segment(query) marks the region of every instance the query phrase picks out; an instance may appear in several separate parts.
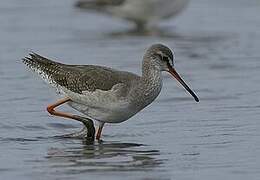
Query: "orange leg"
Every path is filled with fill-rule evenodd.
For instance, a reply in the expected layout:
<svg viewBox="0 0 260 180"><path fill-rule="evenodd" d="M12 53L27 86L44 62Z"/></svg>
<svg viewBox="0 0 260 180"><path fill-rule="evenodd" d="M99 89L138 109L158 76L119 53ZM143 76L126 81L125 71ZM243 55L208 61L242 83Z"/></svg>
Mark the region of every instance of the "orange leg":
<svg viewBox="0 0 260 180"><path fill-rule="evenodd" d="M100 140L101 135L104 124L105 123L100 123L100 126L99 124L98 130L96 136L96 140Z"/></svg>
<svg viewBox="0 0 260 180"><path fill-rule="evenodd" d="M82 117L80 116L67 113L58 111L55 110L55 108L61 105L70 101L72 100L69 98L63 98L55 103L48 106L47 107L47 111L52 115L56 116L63 117L76 120L81 122L86 126L88 131L87 132L87 136L89 137L93 137L94 139L95 130L94 125L92 120L85 117Z"/></svg>
<svg viewBox="0 0 260 180"><path fill-rule="evenodd" d="M73 119L75 119L74 115L69 114L67 113L56 111L55 108L65 103L70 101L70 99L69 98L66 98L62 99L53 104L47 106L47 110L51 115L55 115L56 116L68 118Z"/></svg>

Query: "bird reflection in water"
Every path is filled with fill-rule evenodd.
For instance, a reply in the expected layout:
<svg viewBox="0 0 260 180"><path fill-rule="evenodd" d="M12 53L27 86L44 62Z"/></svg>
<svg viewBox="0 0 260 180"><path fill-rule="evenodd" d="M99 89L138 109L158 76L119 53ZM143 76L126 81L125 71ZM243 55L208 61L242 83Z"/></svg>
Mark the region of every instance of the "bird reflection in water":
<svg viewBox="0 0 260 180"><path fill-rule="evenodd" d="M46 158L50 164L51 168L58 168L55 170L67 171L67 173L83 173L87 171L103 171L126 171L133 170L131 171L149 170L159 166L163 163L163 160L155 158L161 154L158 150L150 150L148 146L142 144L132 143L108 142L103 142L95 143L91 145L82 140L82 144L76 147L74 143L73 144L74 147L66 148L49 148Z"/></svg>

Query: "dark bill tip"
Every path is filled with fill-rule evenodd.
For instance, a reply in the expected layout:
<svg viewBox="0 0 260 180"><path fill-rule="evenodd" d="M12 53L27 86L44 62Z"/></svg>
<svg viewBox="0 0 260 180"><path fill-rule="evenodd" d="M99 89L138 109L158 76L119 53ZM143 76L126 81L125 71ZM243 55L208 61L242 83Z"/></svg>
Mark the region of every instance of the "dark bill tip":
<svg viewBox="0 0 260 180"><path fill-rule="evenodd" d="M169 70L170 74L171 74L175 77L178 82L180 82L180 84L182 84L185 89L191 94L196 102L199 102L199 98L197 96L189 87L182 79L179 74L178 74L174 68L170 67L169 66Z"/></svg>

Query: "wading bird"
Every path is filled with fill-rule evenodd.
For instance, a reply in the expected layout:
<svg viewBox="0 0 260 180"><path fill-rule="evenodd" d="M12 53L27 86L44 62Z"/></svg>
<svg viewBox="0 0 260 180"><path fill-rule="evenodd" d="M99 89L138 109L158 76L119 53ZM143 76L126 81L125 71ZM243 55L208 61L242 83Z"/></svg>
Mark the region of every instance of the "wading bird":
<svg viewBox="0 0 260 180"><path fill-rule="evenodd" d="M73 119L83 122L88 129L72 135L73 137L77 136L84 137L93 136L93 124L88 124L95 120L98 122L98 130L95 139L100 140L102 129L105 123L119 123L127 120L153 102L160 92L163 84L162 75L162 71L167 71L180 82L189 93L194 97L195 101L200 101L194 93L180 77L174 68L174 56L171 50L163 44L154 44L148 49L144 55L142 63L142 74L141 76L125 71L121 71L106 67L93 65L69 65L56 62L43 57L32 52L29 57L24 58L23 61L28 67L40 75L47 83L56 88L57 92L61 94L63 98L47 107L48 112L52 115ZM63 112L56 111L55 108L63 104L66 103L73 108L87 116L87 118Z"/></svg>

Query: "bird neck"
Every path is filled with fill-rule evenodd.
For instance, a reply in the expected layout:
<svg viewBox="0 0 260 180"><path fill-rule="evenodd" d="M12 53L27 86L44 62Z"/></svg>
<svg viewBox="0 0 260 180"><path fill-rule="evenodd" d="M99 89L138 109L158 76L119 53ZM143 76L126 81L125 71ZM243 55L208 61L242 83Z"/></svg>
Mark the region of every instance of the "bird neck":
<svg viewBox="0 0 260 180"><path fill-rule="evenodd" d="M149 61L144 60L143 62L142 69L142 76L141 80L144 92L146 96L151 96L155 98L157 97L160 92L162 85L162 75L160 67L155 63L153 61L147 60Z"/></svg>
<svg viewBox="0 0 260 180"><path fill-rule="evenodd" d="M129 94L129 98L131 102L132 99L133 104L133 108L138 111L142 109L151 103L159 94L161 90L162 85L162 81L161 72L160 68L155 65L145 58L146 60L143 61L142 70L142 75L138 82L139 83L136 83L134 87Z"/></svg>

